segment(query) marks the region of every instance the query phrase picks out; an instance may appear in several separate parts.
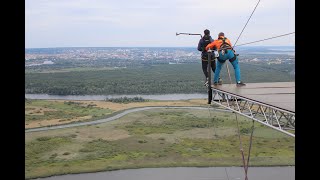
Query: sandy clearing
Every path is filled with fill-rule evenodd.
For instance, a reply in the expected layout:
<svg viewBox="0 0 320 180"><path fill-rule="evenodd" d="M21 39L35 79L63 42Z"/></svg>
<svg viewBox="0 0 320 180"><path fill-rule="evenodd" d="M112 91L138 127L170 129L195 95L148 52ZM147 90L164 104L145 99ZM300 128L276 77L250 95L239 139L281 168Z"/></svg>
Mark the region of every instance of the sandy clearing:
<svg viewBox="0 0 320 180"><path fill-rule="evenodd" d="M61 102L70 102L68 101L82 103L82 106L92 105L96 105L96 107L113 110L114 111L118 111L126 109L138 107L153 106L202 106L207 105L207 100L205 99L194 99L190 100L170 101L160 101L140 102L136 102L124 104L125 103L116 103L104 101L84 100L48 100L46 101Z"/></svg>
<svg viewBox="0 0 320 180"><path fill-rule="evenodd" d="M91 116L81 116L83 117L78 117L74 119L68 119L70 120L64 119L56 119L44 120L34 121L28 122L26 125L25 123L25 128L34 128L48 126L64 124L68 123L81 121L85 120L90 119L93 117Z"/></svg>
<svg viewBox="0 0 320 180"><path fill-rule="evenodd" d="M58 111L55 109L48 108L36 106L28 106L30 105L26 106L29 108L33 108L30 110L25 110L25 114L32 115L44 115L44 112L47 111Z"/></svg>

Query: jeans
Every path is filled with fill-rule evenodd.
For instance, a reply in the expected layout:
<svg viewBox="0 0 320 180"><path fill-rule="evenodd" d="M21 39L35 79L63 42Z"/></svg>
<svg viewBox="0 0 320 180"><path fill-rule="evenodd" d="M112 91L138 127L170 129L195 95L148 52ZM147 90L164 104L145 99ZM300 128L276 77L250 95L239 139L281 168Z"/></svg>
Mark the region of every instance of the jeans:
<svg viewBox="0 0 320 180"><path fill-rule="evenodd" d="M219 77L222 66L225 62L227 60L232 59L235 55L233 51L234 50L227 50L227 54L226 52L223 56L220 51L219 54L219 56L217 61L216 64L216 69L214 79L214 83L217 82L218 82ZM236 55L236 59L232 62L229 63L231 63L233 67L235 72L235 76L236 82L237 82L241 81L240 77L240 68L238 62L238 58Z"/></svg>

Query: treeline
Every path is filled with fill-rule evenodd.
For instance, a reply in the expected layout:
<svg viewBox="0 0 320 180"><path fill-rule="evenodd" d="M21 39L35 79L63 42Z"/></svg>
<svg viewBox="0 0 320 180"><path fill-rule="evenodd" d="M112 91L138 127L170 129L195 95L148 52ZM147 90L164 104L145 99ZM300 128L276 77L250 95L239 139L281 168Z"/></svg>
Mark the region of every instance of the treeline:
<svg viewBox="0 0 320 180"><path fill-rule="evenodd" d="M158 65L146 67L138 67L122 69L93 71L80 71L52 73L25 73L25 93L30 94L36 94L69 95L99 95L122 94L161 94L184 93L205 93L207 89L203 85L205 79L202 70L200 62L196 64L184 64ZM294 75L290 75L289 71L294 70L294 65L276 65L240 63L242 80L247 83L266 82L286 82L295 80ZM224 83L229 83L229 79L225 65L222 70L221 75ZM232 81L235 82L234 73L231 64L229 65Z"/></svg>
<svg viewBox="0 0 320 180"><path fill-rule="evenodd" d="M125 97L122 97L118 98L106 98L105 101L117 103L124 103L139 102L145 102L150 100L143 99L142 97L135 97L131 98Z"/></svg>

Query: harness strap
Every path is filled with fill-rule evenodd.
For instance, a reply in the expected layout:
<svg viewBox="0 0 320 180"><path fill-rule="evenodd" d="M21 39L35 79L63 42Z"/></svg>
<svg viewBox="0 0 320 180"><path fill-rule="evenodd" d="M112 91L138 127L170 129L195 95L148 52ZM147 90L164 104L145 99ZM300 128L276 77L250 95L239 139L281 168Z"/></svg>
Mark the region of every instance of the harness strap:
<svg viewBox="0 0 320 180"><path fill-rule="evenodd" d="M229 62L232 62L237 59L235 58L238 56L234 55L233 58L229 59Z"/></svg>
<svg viewBox="0 0 320 180"><path fill-rule="evenodd" d="M223 50L229 49L232 49L231 45L225 42L225 40L228 38L225 37L221 38L219 37L218 39L223 41L222 44L221 43L219 50L220 48L220 52L223 48ZM225 46L227 47L225 48L226 47L222 48L220 47Z"/></svg>

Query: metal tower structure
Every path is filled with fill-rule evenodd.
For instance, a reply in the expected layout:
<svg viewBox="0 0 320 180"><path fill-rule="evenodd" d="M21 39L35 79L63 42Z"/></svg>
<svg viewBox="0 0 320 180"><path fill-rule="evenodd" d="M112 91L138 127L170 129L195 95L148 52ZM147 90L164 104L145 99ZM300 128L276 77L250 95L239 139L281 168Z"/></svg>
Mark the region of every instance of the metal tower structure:
<svg viewBox="0 0 320 180"><path fill-rule="evenodd" d="M212 86L212 103L221 106L234 112L256 121L293 137L295 137L295 90L295 82L276 82L274 83L248 83L246 86L238 87L234 84L229 84Z"/></svg>

